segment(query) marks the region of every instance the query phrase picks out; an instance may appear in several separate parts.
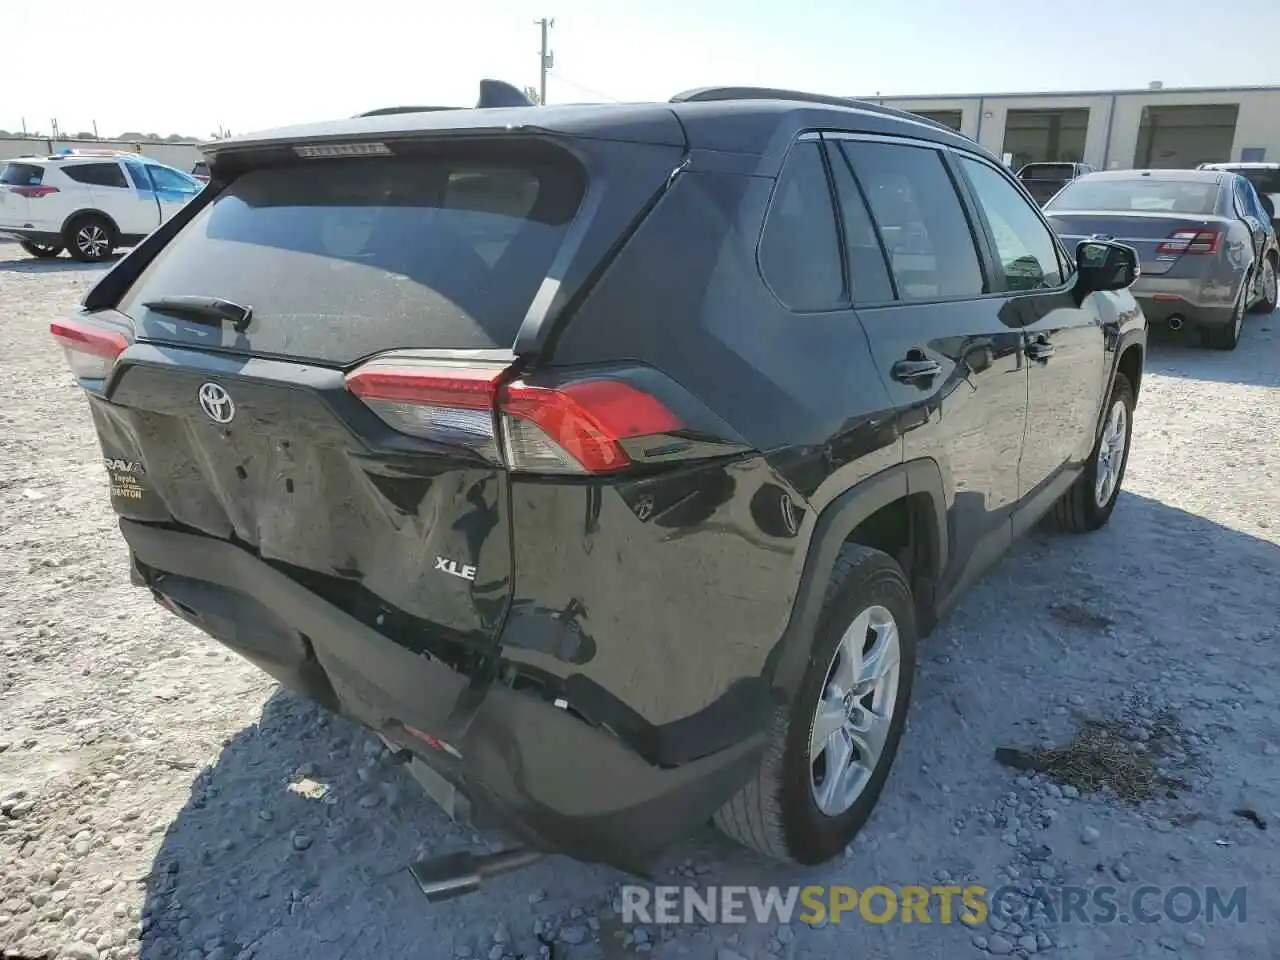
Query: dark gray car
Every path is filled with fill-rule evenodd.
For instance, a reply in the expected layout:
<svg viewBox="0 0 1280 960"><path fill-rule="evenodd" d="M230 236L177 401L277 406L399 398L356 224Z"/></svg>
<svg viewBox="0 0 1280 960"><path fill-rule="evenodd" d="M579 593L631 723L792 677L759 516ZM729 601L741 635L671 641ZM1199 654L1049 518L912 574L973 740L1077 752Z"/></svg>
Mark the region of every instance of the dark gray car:
<svg viewBox="0 0 1280 960"><path fill-rule="evenodd" d="M1238 344L1245 312L1270 313L1277 302L1277 268L1280 258L1269 199L1263 200L1246 178L1230 172L1203 170L1123 170L1091 173L1072 182L1046 204L1044 213L1069 246L1089 237L1105 237L1131 246L1139 252L1142 275L1132 289L1150 322L1165 322L1175 330L1186 324L1199 328L1206 345L1230 351Z"/></svg>

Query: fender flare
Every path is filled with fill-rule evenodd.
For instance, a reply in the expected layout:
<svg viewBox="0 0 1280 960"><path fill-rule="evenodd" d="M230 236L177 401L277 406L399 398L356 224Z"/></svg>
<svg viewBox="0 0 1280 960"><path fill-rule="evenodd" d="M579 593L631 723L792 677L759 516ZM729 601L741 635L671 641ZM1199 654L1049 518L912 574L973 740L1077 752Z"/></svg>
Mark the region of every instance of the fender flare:
<svg viewBox="0 0 1280 960"><path fill-rule="evenodd" d="M68 228L76 219L86 216L95 216L106 220L111 226L117 239L122 235L118 225L111 216L100 210L93 208L83 208L75 211L65 218L59 231L60 236L65 237Z"/></svg>
<svg viewBox="0 0 1280 960"><path fill-rule="evenodd" d="M1121 361L1130 348L1136 347L1140 352L1144 369L1147 350L1147 338L1144 330L1133 330L1121 337L1115 348L1114 357L1106 387L1096 420L1093 441L1095 445L1104 425L1108 410L1109 398L1114 390L1117 376L1121 373ZM1131 385L1135 393L1135 402L1141 384L1135 383Z"/></svg>
<svg viewBox="0 0 1280 960"><path fill-rule="evenodd" d="M788 702L798 689L808 663L812 644L824 604L826 592L840 552L851 533L870 516L889 504L913 495L927 495L932 507L926 522L932 586L946 568L948 557L948 531L946 502L941 471L935 460L923 458L891 467L856 484L830 502L821 512L815 522L787 624L766 665L766 675L776 693ZM918 608L922 601L931 609L933 596L916 597Z"/></svg>

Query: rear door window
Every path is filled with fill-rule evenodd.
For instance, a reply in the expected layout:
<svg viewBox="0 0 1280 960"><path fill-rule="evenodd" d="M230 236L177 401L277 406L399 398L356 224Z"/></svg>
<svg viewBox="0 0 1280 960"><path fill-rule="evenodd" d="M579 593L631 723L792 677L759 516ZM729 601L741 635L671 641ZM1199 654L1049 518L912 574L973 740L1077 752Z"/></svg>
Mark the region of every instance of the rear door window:
<svg viewBox="0 0 1280 960"><path fill-rule="evenodd" d="M44 171L42 167L30 164L14 163L7 163L0 171L0 184L12 186L39 186L42 182Z"/></svg>
<svg viewBox="0 0 1280 960"><path fill-rule="evenodd" d="M866 141L845 141L840 145L864 190L890 260L891 269L901 298L918 300L973 296L984 293L984 277L973 235L956 189L937 149Z"/></svg>
<svg viewBox="0 0 1280 960"><path fill-rule="evenodd" d="M66 176L79 183L94 186L126 188L128 185L121 167L116 161L96 163L74 164L65 165L62 169Z"/></svg>
<svg viewBox="0 0 1280 960"><path fill-rule="evenodd" d="M431 156L303 161L286 166L251 170L238 177L156 256L121 302L120 309L143 324L146 336L199 340L199 333L148 312L143 303L159 298L188 295L221 297L252 308L253 318L242 350L347 363L381 350L397 348L509 348L582 200L584 185L582 169L568 160L522 159L513 148L497 163Z"/></svg>

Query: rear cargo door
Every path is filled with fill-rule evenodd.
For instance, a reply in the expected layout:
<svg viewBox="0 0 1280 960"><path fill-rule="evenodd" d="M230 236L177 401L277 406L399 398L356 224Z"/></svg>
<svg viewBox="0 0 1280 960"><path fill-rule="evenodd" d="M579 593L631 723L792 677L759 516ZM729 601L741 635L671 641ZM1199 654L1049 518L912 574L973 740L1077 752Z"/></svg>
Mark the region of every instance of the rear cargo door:
<svg viewBox="0 0 1280 960"><path fill-rule="evenodd" d="M512 585L507 479L494 439L492 395L498 378L513 362L512 344L584 201L585 169L564 151L515 145L478 154L462 148L423 156L300 161L243 171L149 263L115 306L133 324L135 338L96 413L107 456L140 463L139 472L114 500L117 511L136 520L173 522L244 546L371 625L392 634L485 646L496 636Z"/></svg>
<svg viewBox="0 0 1280 960"><path fill-rule="evenodd" d="M9 163L0 168L0 224L18 228L29 220L29 201L26 195L28 189L40 186L43 176L43 169L37 165L17 163Z"/></svg>

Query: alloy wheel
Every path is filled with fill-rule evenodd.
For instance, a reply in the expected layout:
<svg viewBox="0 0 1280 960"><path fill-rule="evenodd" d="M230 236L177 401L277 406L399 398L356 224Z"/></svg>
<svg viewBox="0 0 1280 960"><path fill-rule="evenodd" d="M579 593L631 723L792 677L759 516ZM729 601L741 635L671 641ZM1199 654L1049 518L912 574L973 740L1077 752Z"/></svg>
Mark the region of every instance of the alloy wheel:
<svg viewBox="0 0 1280 960"><path fill-rule="evenodd" d="M1117 400L1112 404L1103 432L1098 451L1095 475L1095 504L1103 509L1110 501L1120 480L1120 473L1123 465L1127 438L1127 409L1123 401Z"/></svg>
<svg viewBox="0 0 1280 960"><path fill-rule="evenodd" d="M76 233L76 246L85 255L96 259L102 257L110 246L110 240L105 229L100 224L90 223L79 228Z"/></svg>
<svg viewBox="0 0 1280 960"><path fill-rule="evenodd" d="M898 695L901 655L898 627L890 611L877 604L864 610L850 625L839 642L811 726L809 757L812 794L819 811L832 818L847 813L864 791L884 752Z"/></svg>

